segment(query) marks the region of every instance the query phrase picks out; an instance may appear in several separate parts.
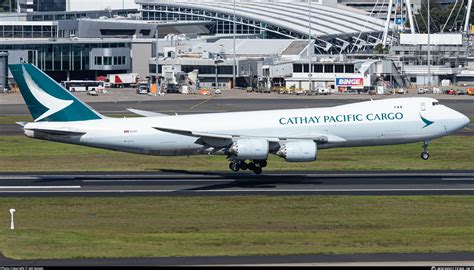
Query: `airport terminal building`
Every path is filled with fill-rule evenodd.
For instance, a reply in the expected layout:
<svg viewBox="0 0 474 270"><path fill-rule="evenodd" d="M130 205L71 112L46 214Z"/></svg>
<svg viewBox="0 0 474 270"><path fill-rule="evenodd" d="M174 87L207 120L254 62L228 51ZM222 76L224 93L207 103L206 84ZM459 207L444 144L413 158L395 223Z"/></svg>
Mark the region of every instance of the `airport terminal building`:
<svg viewBox="0 0 474 270"><path fill-rule="evenodd" d="M0 51L5 51L9 53L9 63L18 63L22 60L34 64L59 81L73 79L91 79L111 73L124 73L133 72L138 73L143 77L148 76L148 60L151 56L152 48L152 42L155 38L156 29L160 24L160 38L172 33L182 33L191 35L205 34L209 33L208 22L176 22L150 23L140 20L110 19L97 19L83 18L79 19L52 21L4 21L0 27Z"/></svg>
<svg viewBox="0 0 474 270"><path fill-rule="evenodd" d="M335 86L336 78L357 79L365 87L376 86L381 80L389 87L411 86L426 83L426 60L421 47L413 45L405 51L396 24L388 23L387 42L393 47L389 54L373 54L374 47L382 42L386 21L352 5L362 1L320 0L311 2L311 8L307 1L287 0L236 1L235 18L237 44L234 52L232 39L234 31L233 1L181 0L177 1L159 0L136 0L138 9L71 11L45 11L14 14L10 13L0 14L0 50L8 53L8 63L29 62L36 65L58 81L77 79L90 80L113 73L138 73L143 78L164 77L163 69L185 72L198 71L203 87L231 87L234 71L237 77L236 86L246 87L267 86L293 86L297 88L308 88L309 64L311 54L313 85ZM473 68L473 49L466 45L473 42L463 36L461 43L451 46L438 45L437 62L439 72L448 71L453 82L470 81L470 72ZM447 76L437 76L431 81L438 82ZM157 33L159 38L158 47L156 41ZM156 51L157 46L159 53L157 58ZM309 36L311 32L311 47Z"/></svg>

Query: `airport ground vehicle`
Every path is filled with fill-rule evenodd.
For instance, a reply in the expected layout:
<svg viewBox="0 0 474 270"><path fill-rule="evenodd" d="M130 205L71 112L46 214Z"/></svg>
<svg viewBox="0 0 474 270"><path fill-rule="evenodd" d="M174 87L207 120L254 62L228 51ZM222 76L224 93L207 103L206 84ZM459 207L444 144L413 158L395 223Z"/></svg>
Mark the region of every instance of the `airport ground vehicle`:
<svg viewBox="0 0 474 270"><path fill-rule="evenodd" d="M87 90L87 95L96 96L98 96L98 94L97 90L93 89L89 89L91 90Z"/></svg>
<svg viewBox="0 0 474 270"><path fill-rule="evenodd" d="M108 74L107 77L107 82L109 82L111 87L128 87L136 85L138 81L138 73L125 73L121 74Z"/></svg>
<svg viewBox="0 0 474 270"><path fill-rule="evenodd" d="M474 95L474 88L468 88L467 90L467 94L470 95Z"/></svg>
<svg viewBox="0 0 474 270"><path fill-rule="evenodd" d="M469 93L466 90L462 89L450 89L446 91L446 94L451 95L466 95Z"/></svg>
<svg viewBox="0 0 474 270"><path fill-rule="evenodd" d="M136 89L136 93L139 94L147 94L149 92L148 87L147 85L139 85Z"/></svg>
<svg viewBox="0 0 474 270"><path fill-rule="evenodd" d="M10 69L35 122L21 123L26 136L33 138L147 155L175 156L200 155L210 154L223 155L229 160L229 168L233 171L250 169L259 175L267 164L268 155L273 154L282 158L289 162L308 162L315 161L319 150L329 148L399 144L423 142L422 160L429 159L428 147L431 140L449 135L465 127L471 121L466 116L441 104L436 99L419 97L373 100L331 107L278 110L213 113L182 115L171 115L135 110L130 111L146 117L134 118L115 118L105 117L82 102L59 85L32 64L9 64ZM242 119L252 119L252 121L242 121Z"/></svg>
<svg viewBox="0 0 474 270"><path fill-rule="evenodd" d="M418 88L417 93L420 94L424 94L428 93L428 89L426 88Z"/></svg>
<svg viewBox="0 0 474 270"><path fill-rule="evenodd" d="M407 94L407 91L405 89L401 88L397 89L396 93L399 94Z"/></svg>
<svg viewBox="0 0 474 270"><path fill-rule="evenodd" d="M467 91L463 89L458 89L457 91L456 89L456 94L459 95L467 95Z"/></svg>
<svg viewBox="0 0 474 270"><path fill-rule="evenodd" d="M201 89L199 92L199 94L204 95L210 95L210 90L206 89Z"/></svg>
<svg viewBox="0 0 474 270"><path fill-rule="evenodd" d="M321 87L317 89L317 94L320 95L328 95L330 93L329 90L329 89L322 87Z"/></svg>
<svg viewBox="0 0 474 270"><path fill-rule="evenodd" d="M72 92L78 92L82 91L95 90L99 92L103 92L105 89L105 83L102 81L81 80L80 80L72 80L68 81L63 81L61 84L68 90Z"/></svg>

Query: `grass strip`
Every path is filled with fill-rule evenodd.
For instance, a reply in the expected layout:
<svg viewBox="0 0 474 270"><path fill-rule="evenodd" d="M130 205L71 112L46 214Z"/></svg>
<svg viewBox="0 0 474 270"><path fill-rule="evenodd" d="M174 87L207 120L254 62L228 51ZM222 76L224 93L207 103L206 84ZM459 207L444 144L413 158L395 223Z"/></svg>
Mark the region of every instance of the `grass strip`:
<svg viewBox="0 0 474 270"><path fill-rule="evenodd" d="M428 252L474 252L474 196L419 196L401 197L367 196L214 196L210 197L130 197L108 198L0 198L0 213L7 213L10 207L16 208L16 229L12 231L6 218L0 219L0 251L7 257L18 259L57 258L142 257L181 256L254 255L328 254Z"/></svg>
<svg viewBox="0 0 474 270"><path fill-rule="evenodd" d="M207 171L227 171L228 163L224 156L209 156L171 157L149 156L137 155L93 148L32 139L22 136L2 136L0 140L0 171L7 172L94 171L149 171L172 170ZM422 149L421 143L400 145L328 149L318 151L318 161L306 163L287 163L282 159L273 155L269 156L269 164L265 171L293 170L335 170L339 171L362 170L473 170L472 153L474 146L474 136L448 136L434 141L430 146L431 157L429 161L422 160L419 156Z"/></svg>

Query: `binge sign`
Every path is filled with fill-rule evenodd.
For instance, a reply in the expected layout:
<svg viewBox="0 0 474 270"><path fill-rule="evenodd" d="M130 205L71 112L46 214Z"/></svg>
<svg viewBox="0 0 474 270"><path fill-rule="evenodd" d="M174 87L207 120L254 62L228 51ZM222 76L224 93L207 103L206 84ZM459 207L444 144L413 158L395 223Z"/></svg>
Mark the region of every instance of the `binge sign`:
<svg viewBox="0 0 474 270"><path fill-rule="evenodd" d="M362 87L363 85L363 78L336 78L336 86L341 86L345 87L349 86L354 87Z"/></svg>

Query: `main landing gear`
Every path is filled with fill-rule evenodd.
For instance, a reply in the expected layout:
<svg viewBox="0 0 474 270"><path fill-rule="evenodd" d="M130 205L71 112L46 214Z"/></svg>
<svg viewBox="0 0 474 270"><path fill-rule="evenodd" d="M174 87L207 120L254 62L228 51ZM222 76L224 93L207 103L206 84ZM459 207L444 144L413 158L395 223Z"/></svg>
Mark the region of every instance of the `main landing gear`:
<svg viewBox="0 0 474 270"><path fill-rule="evenodd" d="M423 147L423 151L420 156L423 160L428 160L430 156L428 150L428 148L430 141L424 141Z"/></svg>
<svg viewBox="0 0 474 270"><path fill-rule="evenodd" d="M229 163L229 167L232 171L236 172L240 170L247 170L247 169L252 171L256 174L261 174L262 172L262 168L266 167L267 165L267 161L265 160L253 160L248 163L245 162L245 160L233 160Z"/></svg>

